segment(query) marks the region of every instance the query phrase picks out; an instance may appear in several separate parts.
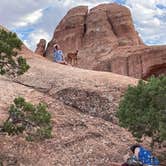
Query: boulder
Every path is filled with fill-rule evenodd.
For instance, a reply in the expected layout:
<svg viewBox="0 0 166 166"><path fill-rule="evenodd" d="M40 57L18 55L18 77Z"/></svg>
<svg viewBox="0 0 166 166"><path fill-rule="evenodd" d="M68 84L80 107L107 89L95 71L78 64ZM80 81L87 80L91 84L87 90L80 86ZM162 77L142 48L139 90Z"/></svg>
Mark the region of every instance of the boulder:
<svg viewBox="0 0 166 166"><path fill-rule="evenodd" d="M37 45L37 49L36 47L35 53L43 56L45 55L46 41L45 39L40 39L39 43Z"/></svg>

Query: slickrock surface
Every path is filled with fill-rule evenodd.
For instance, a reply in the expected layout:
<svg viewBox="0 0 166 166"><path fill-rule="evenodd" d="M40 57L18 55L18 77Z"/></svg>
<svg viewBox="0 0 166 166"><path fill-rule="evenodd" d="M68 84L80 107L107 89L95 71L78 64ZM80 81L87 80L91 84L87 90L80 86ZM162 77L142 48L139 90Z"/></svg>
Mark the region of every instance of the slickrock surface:
<svg viewBox="0 0 166 166"><path fill-rule="evenodd" d="M131 134L125 129L119 127L117 119L115 116L119 101L128 85L136 85L139 80L136 79L107 72L92 71L58 64L51 62L43 57L36 54L24 55L31 67L29 71L22 76L16 79L14 82L4 77L0 76L0 125L4 122L7 117L7 110L15 97L22 96L28 101L34 103L44 102L48 104L48 111L52 114L53 136L51 139L40 142L27 142L21 136L9 136L2 133L0 135L0 159L5 165L46 166L76 166L80 165L85 166L90 165L119 166L123 162L123 158L129 146L136 142L135 141ZM142 143L147 146L149 142L146 141Z"/></svg>
<svg viewBox="0 0 166 166"><path fill-rule="evenodd" d="M14 136L0 135L0 146L1 150L0 155L0 159L7 165L37 165L44 166L61 165L70 166L81 165L85 166L90 165L109 165L113 162L121 162L128 146L135 142L131 134L117 125L117 120L114 115L121 95L122 95L128 84L134 85L138 82L136 79L105 72L99 72L74 68L74 67L59 65L49 61L39 56L37 57L34 55L27 59L31 67L27 73L16 80L16 82L13 82L4 77L0 77L0 116L0 124L7 118L7 109L15 97L22 96L28 101L33 103L37 103L42 101L48 103L48 111L50 111L52 116L53 132L53 138L42 142L34 143L27 142L20 136Z"/></svg>

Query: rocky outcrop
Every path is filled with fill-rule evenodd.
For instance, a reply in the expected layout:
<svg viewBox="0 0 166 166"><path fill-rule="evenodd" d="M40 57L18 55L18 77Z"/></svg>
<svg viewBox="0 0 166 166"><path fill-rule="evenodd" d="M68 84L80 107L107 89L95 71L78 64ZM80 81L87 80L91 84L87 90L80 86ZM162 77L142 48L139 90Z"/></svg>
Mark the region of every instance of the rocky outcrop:
<svg viewBox="0 0 166 166"><path fill-rule="evenodd" d="M37 45L37 49L36 47L35 53L43 56L45 55L46 41L45 39L40 39L39 43Z"/></svg>
<svg viewBox="0 0 166 166"><path fill-rule="evenodd" d="M137 78L146 78L152 75L157 75L164 74L166 70L165 68L166 64L166 46L153 46L149 47L144 44L138 34L135 30L129 9L126 7L113 3L114 4L102 4L89 10L89 12L86 6L82 6L71 9L59 24L54 33L53 37L48 46L46 50L46 54L48 58L52 58L52 47L54 43L59 43L62 50L66 53L79 49L78 58L78 62L77 67L88 69L103 71L109 71Z"/></svg>
<svg viewBox="0 0 166 166"><path fill-rule="evenodd" d="M46 51L46 55L48 56L52 54L52 48L53 44L58 43L66 53L71 51L75 51L77 49L82 50L86 52L84 55L89 51L92 55L87 55L84 59L90 56L94 59L97 57L97 54L107 54L117 47L123 45L138 45L142 44L141 40L138 35L134 28L130 12L126 7L114 3L112 4L103 4L91 9L88 13L88 7L84 6L75 7L69 11L59 24L56 29L53 36L52 40L50 41ZM83 55L80 53L80 57Z"/></svg>
<svg viewBox="0 0 166 166"><path fill-rule="evenodd" d="M109 94L105 93L106 94L95 91L78 89L79 88L68 88L62 90L57 93L59 99L62 101L66 104L75 108L82 112L90 115L95 117L99 117L105 120L113 122L114 117L114 112L113 108L114 108L112 101L113 100L113 96L107 97L105 97Z"/></svg>
<svg viewBox="0 0 166 166"><path fill-rule="evenodd" d="M138 35L134 28L130 11L125 7L114 3L112 4L102 4L90 10L87 16L86 23L86 30L84 44L86 46L94 46L94 49L99 48L102 50L101 46L102 47L106 48L106 46L110 48L108 49L111 50L119 46L124 45L138 45L142 44Z"/></svg>
<svg viewBox="0 0 166 166"><path fill-rule="evenodd" d="M155 75L157 76L166 74L166 46L153 46L145 47L147 46L143 47L130 47L126 48L126 47L115 50L112 54L114 54L110 60L111 67L111 71L115 73L131 76L137 78L143 78L145 79L151 76L151 75Z"/></svg>
<svg viewBox="0 0 166 166"><path fill-rule="evenodd" d="M82 46L82 41L85 31L85 22L88 11L88 7L86 6L81 6L71 9L57 27L55 31L52 39L48 44L46 51L46 54L48 58L51 58L51 56L53 53L53 45L56 43L58 43L63 50L67 53L68 52L73 52L73 50L80 49Z"/></svg>

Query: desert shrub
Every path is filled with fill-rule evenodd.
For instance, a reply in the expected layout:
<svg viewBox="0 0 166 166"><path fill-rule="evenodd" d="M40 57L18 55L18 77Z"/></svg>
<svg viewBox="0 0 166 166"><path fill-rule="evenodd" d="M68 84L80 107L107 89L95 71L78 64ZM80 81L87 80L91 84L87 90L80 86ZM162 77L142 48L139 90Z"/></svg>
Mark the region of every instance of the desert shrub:
<svg viewBox="0 0 166 166"><path fill-rule="evenodd" d="M13 135L22 133L26 138L26 139L30 141L37 140L41 140L49 138L51 138L51 133L52 129L51 124L51 114L47 111L46 110L47 106L43 103L39 103L38 105L34 105L28 102L26 102L24 98L20 97L14 99L14 103L10 106L9 111L9 116L5 122L4 123L2 129L3 132L7 132L9 135Z"/></svg>
<svg viewBox="0 0 166 166"><path fill-rule="evenodd" d="M142 81L143 80L139 81L138 85L134 87L129 86L122 100L121 100L117 114L119 118L119 121L121 126L129 129L135 137L139 139L143 136L148 136L152 137L152 148L155 141L156 142L160 143L165 140L166 140L166 77L164 76L163 76L158 78L152 77L146 82Z"/></svg>
<svg viewBox="0 0 166 166"><path fill-rule="evenodd" d="M24 58L20 56L18 58L18 55L17 50L21 49L22 42L21 41L17 36L15 33L4 31L6 30L0 29L0 74L2 75L6 74L6 75L14 77L18 75L20 75L26 72L30 67L26 62L25 58Z"/></svg>

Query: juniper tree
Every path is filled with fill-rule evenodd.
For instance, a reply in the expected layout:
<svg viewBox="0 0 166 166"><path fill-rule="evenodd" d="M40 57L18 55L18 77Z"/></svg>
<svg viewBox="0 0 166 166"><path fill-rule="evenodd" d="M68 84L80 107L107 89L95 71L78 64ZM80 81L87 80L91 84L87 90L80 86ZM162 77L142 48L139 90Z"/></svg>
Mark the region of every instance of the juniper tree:
<svg viewBox="0 0 166 166"><path fill-rule="evenodd" d="M2 29L0 29L0 74L2 75L6 74L6 75L14 77L18 75L20 75L24 73L29 69L29 65L26 62L25 58L24 58L21 56L18 57L18 50L20 50L22 45L22 44L21 40L17 37L16 33L9 32Z"/></svg>
<svg viewBox="0 0 166 166"><path fill-rule="evenodd" d="M14 103L10 106L9 111L9 116L2 126L0 126L0 131L2 132L6 132L10 135L21 134L25 135L26 139L30 141L37 140L41 140L49 138L51 138L51 134L52 128L50 118L51 120L51 114L47 111L46 110L47 106L43 103L39 103L37 106L25 101L25 99L21 97L19 97L14 99ZM18 50L20 50L22 45L22 43L15 33L4 31L6 30L0 29L0 74L3 75L5 74L12 77L23 74L28 70L30 66L26 63L26 59L20 56L18 56Z"/></svg>
<svg viewBox="0 0 166 166"><path fill-rule="evenodd" d="M164 76L163 76L158 78L153 77L148 80L148 82L140 81L137 86L133 87L129 86L129 87L120 103L118 113L117 111L118 118L119 116L120 125L124 127L129 129L135 137L139 139L143 136L148 136L152 137L152 148L155 142L161 143L162 141L166 140L166 77Z"/></svg>
<svg viewBox="0 0 166 166"><path fill-rule="evenodd" d="M12 104L11 105L8 111L9 112L9 116L5 122L4 123L1 130L2 132L6 132L10 135L17 135L21 133L25 136L27 140L31 141L35 140L34 141L46 139L51 138L51 133L52 129L51 122L51 114L45 109L47 109L47 105L44 103L39 103L38 105L34 105L29 102L26 102L24 98L22 97L18 97L14 99L14 103Z"/></svg>

